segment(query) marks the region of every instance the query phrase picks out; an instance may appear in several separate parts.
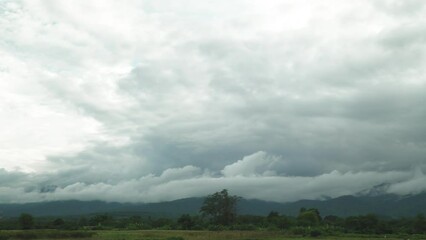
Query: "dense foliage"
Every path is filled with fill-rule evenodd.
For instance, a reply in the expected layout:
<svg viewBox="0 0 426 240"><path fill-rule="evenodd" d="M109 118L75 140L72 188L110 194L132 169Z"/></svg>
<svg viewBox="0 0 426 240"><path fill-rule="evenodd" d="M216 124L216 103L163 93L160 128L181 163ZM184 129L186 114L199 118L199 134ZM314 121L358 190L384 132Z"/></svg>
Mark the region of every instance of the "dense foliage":
<svg viewBox="0 0 426 240"><path fill-rule="evenodd" d="M344 233L367 234L426 234L426 219L422 214L412 218L386 219L371 214L367 215L353 216L345 218L334 216L326 216L322 218L316 209L301 209L299 216L295 217L285 216L273 211L267 216L242 215L236 216L234 224L225 225L216 223L197 215L190 215L186 214L176 219L143 217L139 216L126 217L114 216L106 214L102 214L79 218L34 218L34 224L31 229L87 230L108 230L115 229L138 230L149 230L153 229L164 230L252 230L279 231L284 231L294 235L310 235L314 236L327 235L336 235ZM0 230L14 230L27 228L27 226L23 226L19 218L0 219Z"/></svg>
<svg viewBox="0 0 426 240"><path fill-rule="evenodd" d="M214 224L223 225L227 226L235 223L236 217L237 216L236 209L237 202L239 198L236 196L230 196L227 190L225 189L220 192L217 192L211 195L207 196L200 210L203 217L209 217L210 221Z"/></svg>
<svg viewBox="0 0 426 240"><path fill-rule="evenodd" d="M384 235L395 234L426 234L426 218L421 214L411 218L385 218L371 214L348 217L344 218L331 215L322 217L320 212L314 208L301 208L297 217L282 215L278 212L272 211L266 216L244 215L237 215L236 208L238 197L229 195L225 189L207 197L200 211L200 215L193 215L185 214L175 219L170 218L133 216L124 216L105 214L90 215L78 218L35 218L29 214L22 213L19 218L6 218L0 219L0 230L9 230L22 229L27 230L30 235L32 229L84 230L107 230L111 229L142 230L154 229L163 230L248 230L281 231L291 235L316 236L347 234L380 234ZM74 231L77 235L78 231Z"/></svg>
<svg viewBox="0 0 426 240"><path fill-rule="evenodd" d="M46 230L37 231L31 230L27 230L25 231L16 231L0 232L0 240L17 239L73 239L77 238L81 239L82 238L86 239L91 237L95 235L96 234L95 232L83 231L68 231Z"/></svg>

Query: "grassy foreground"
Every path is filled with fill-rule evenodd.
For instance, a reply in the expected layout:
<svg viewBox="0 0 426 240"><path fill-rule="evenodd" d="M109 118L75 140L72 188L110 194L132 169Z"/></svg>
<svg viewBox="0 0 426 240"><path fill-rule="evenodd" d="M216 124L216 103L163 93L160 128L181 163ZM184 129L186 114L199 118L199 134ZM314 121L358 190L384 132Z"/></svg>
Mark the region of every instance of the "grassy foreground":
<svg viewBox="0 0 426 240"><path fill-rule="evenodd" d="M425 239L424 237L416 236L405 237L401 236L381 236L353 235L326 237L317 237L315 238L309 237L291 236L285 235L281 232L255 231L182 231L166 230L168 231L154 230L147 230L143 231L100 231L91 239L108 240L269 240L300 239L298 240L307 239L318 239L316 240L325 239L349 239L354 240L361 239L365 240L372 239L385 239L389 240L404 239Z"/></svg>
<svg viewBox="0 0 426 240"><path fill-rule="evenodd" d="M0 231L0 240L29 239L52 240L69 240L73 239L88 240L272 240L297 239L301 240L306 239L315 239L319 240L324 239L340 239L355 240L359 239L365 240L384 239L388 240L407 239L426 239L426 236L417 235L405 236L390 236L368 235L349 235L326 237L312 237L290 236L281 232L259 231L189 231L167 230L151 230L129 231L120 230L98 231L88 231L78 232L47 230L32 230L30 231Z"/></svg>

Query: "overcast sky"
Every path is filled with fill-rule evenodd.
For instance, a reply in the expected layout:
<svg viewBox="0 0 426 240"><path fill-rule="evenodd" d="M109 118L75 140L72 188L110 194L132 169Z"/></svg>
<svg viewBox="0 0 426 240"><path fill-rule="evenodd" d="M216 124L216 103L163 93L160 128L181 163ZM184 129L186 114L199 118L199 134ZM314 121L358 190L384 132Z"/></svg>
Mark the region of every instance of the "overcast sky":
<svg viewBox="0 0 426 240"><path fill-rule="evenodd" d="M160 0L156 1L128 0L124 1L102 0L0 0L0 202L28 202L71 199L131 202L155 202L209 194L227 188L230 192L244 197L284 202L305 198L314 199L366 192L379 184L386 193L408 194L426 191L426 2L421 0L323 0Z"/></svg>

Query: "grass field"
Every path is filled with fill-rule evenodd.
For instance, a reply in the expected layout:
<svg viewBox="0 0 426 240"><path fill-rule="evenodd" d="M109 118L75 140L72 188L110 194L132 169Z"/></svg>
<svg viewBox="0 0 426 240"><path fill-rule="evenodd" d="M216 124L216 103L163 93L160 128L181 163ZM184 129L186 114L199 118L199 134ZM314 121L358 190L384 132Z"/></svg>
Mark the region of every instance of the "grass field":
<svg viewBox="0 0 426 240"><path fill-rule="evenodd" d="M288 236L281 232L255 231L193 231L155 230L133 231L125 231L117 230L105 231L87 232L87 235L81 234L69 235L69 232L54 231L38 230L32 231L0 231L0 240L27 239L41 239L45 240L62 239L101 240L272 240L297 239L301 240L306 239L315 239L319 240L324 239L340 239L355 240L360 239L365 240L384 239L388 240L407 239L426 239L426 236L394 236L364 235L348 235L328 237L314 237ZM2 236L10 236L7 238L2 238Z"/></svg>
<svg viewBox="0 0 426 240"><path fill-rule="evenodd" d="M182 239L187 240L269 240L292 239L306 239L302 237L298 237L286 236L282 233L278 232L256 231L217 231L219 232L211 231L106 231L102 232L99 232L94 238L105 240L136 240L140 239L153 240L178 240ZM311 238L305 238L308 239L365 239L383 239L384 236L372 237L365 236L361 238L357 237L343 237ZM397 240L402 238L393 238ZM392 239L391 237L386 239Z"/></svg>

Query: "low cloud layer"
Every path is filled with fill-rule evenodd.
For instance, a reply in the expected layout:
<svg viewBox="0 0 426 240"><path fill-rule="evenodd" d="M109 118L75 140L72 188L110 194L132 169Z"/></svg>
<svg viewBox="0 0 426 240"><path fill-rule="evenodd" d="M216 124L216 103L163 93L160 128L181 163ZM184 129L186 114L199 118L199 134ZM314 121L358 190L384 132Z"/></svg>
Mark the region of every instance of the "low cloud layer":
<svg viewBox="0 0 426 240"><path fill-rule="evenodd" d="M337 171L310 177L304 176L280 176L275 173L276 168L271 163L278 162L279 157L269 155L264 152L257 152L227 166L219 173L189 165L184 167L167 169L159 175L150 174L139 178L129 179L116 182L63 182L52 180L56 178L63 178L63 174L47 176L28 175L15 173L2 172L2 185L0 199L5 203L49 201L74 199L83 200L102 200L114 202L154 202L172 200L190 197L199 197L207 195L225 188L230 190L234 194L251 199L260 199L281 202L295 201L301 199L319 199L354 194L365 194L379 185L384 186L382 194L388 193L405 195L418 193L426 190L424 183L426 177L421 170L380 172L367 171L363 172L348 172L344 173ZM260 165L259 162L268 163ZM262 167L260 171L256 166Z"/></svg>
<svg viewBox="0 0 426 240"><path fill-rule="evenodd" d="M426 115L425 100L426 82L425 5L424 1L378 0L363 0L348 4L338 0L316 1L221 1L209 2L192 0L130 1L0 0L0 202L15 202L63 199L102 199L112 201L160 201L207 194L225 187L245 197L281 201L356 193L383 183L389 184L388 192L402 194L423 191L421 186L426 168Z"/></svg>

